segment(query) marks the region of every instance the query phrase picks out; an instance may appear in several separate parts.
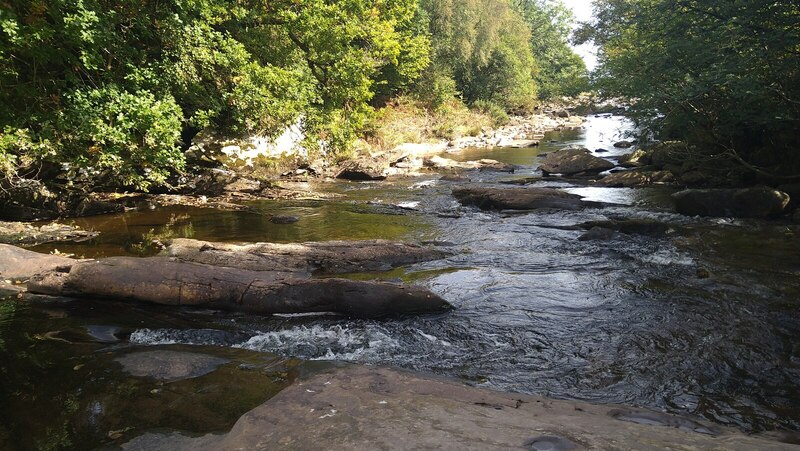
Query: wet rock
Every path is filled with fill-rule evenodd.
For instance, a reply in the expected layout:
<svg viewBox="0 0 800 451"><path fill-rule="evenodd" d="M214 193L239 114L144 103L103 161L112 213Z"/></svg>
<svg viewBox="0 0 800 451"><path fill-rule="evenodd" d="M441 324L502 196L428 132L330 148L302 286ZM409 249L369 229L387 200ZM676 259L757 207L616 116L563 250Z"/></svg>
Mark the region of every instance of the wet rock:
<svg viewBox="0 0 800 451"><path fill-rule="evenodd" d="M620 156L618 160L620 166L625 167L638 167L645 166L650 164L650 157L649 153L641 149L639 149L631 153Z"/></svg>
<svg viewBox="0 0 800 451"><path fill-rule="evenodd" d="M124 371L134 376L141 377L149 377L157 380L171 382L199 377L212 372L218 367L229 362L227 359L204 354L162 350L130 353L115 359L119 363L123 366Z"/></svg>
<svg viewBox="0 0 800 451"><path fill-rule="evenodd" d="M570 115L569 111L565 109L561 109L554 112L554 115L557 117L562 118L566 118L570 117Z"/></svg>
<svg viewBox="0 0 800 451"><path fill-rule="evenodd" d="M609 412L609 416L618 420L644 425L649 425L662 426L676 428L683 431L692 432L714 436L719 434L718 430L711 426L706 426L690 419L642 409L615 409Z"/></svg>
<svg viewBox="0 0 800 451"><path fill-rule="evenodd" d="M594 221L590 221L579 224L582 229L590 229L598 227L604 228L616 231L621 233L630 235L634 234L655 237L663 236L669 232L672 228L669 224L662 222L649 219L640 219L633 218L629 219L614 219Z"/></svg>
<svg viewBox="0 0 800 451"><path fill-rule="evenodd" d="M696 276L701 279L705 279L710 278L711 275L708 269L700 267L701 268L697 268L696 272Z"/></svg>
<svg viewBox="0 0 800 451"><path fill-rule="evenodd" d="M555 209L574 210L580 209L590 204L581 201L581 196L567 193L556 189L544 188L510 188L504 189L480 187L453 189L453 195L462 205L472 205L484 210L494 209L499 210L531 210L549 208Z"/></svg>
<svg viewBox="0 0 800 451"><path fill-rule="evenodd" d="M789 203L789 194L767 187L754 187L742 189L688 189L672 195L676 207L676 211L682 214L693 216L731 217L766 218L779 216L785 211Z"/></svg>
<svg viewBox="0 0 800 451"><path fill-rule="evenodd" d="M83 217L124 212L125 210L124 206L118 203L93 199L89 198L84 198L77 203L68 216Z"/></svg>
<svg viewBox="0 0 800 451"><path fill-rule="evenodd" d="M675 170L680 171L688 152L687 146L683 143L675 141L660 143L655 145L649 149L650 163L655 166L663 168L670 166Z"/></svg>
<svg viewBox="0 0 800 451"><path fill-rule="evenodd" d="M275 215L270 218L270 222L277 224L290 224L298 222L299 218L297 216L285 215Z"/></svg>
<svg viewBox="0 0 800 451"><path fill-rule="evenodd" d="M340 171L336 174L336 178L354 181L368 181L383 180L387 177L384 172L385 168L385 163L368 159L359 159L346 162L342 165Z"/></svg>
<svg viewBox="0 0 800 451"><path fill-rule="evenodd" d="M616 232L612 229L596 226L585 233L581 235L578 239L580 241L607 241L612 239L616 237Z"/></svg>
<svg viewBox="0 0 800 451"><path fill-rule="evenodd" d="M533 451L558 451L583 450L585 448L565 438L551 435L542 436L536 437L526 442L526 447Z"/></svg>
<svg viewBox="0 0 800 451"><path fill-rule="evenodd" d="M30 293L69 297L126 300L176 306L197 306L262 314L332 312L360 318L376 318L390 315L441 312L452 307L446 301L426 289L415 287L340 279L303 279L292 273L251 271L175 261L165 257L145 258L116 257L95 261L74 262L70 268L61 268L34 276L27 285Z"/></svg>
<svg viewBox="0 0 800 451"><path fill-rule="evenodd" d="M599 183L604 186L611 187L632 187L645 186L650 184L650 178L644 173L636 171L625 171L621 172L613 173L601 179Z"/></svg>
<svg viewBox="0 0 800 451"><path fill-rule="evenodd" d="M604 186L611 187L637 187L648 186L654 184L661 184L672 183L675 179L671 172L667 171L647 171L634 170L630 171L622 171L613 173L601 179L599 183Z"/></svg>
<svg viewBox="0 0 800 451"><path fill-rule="evenodd" d="M29 221L54 218L58 216L57 205L57 196L39 181L30 179L19 179L12 183L5 180L0 181L0 219L11 220Z"/></svg>
<svg viewBox="0 0 800 451"><path fill-rule="evenodd" d="M522 178L507 180L502 180L498 183L504 184L511 185L527 185L531 184L536 183L542 180L542 177L526 177Z"/></svg>
<svg viewBox="0 0 800 451"><path fill-rule="evenodd" d="M616 148L629 148L633 146L633 145L634 144L629 141L624 140L615 143L612 145Z"/></svg>
<svg viewBox="0 0 800 451"><path fill-rule="evenodd" d="M440 177L440 180L444 181L453 182L469 182L470 180L469 178L461 175L455 174L447 174Z"/></svg>
<svg viewBox="0 0 800 451"><path fill-rule="evenodd" d="M258 271L283 271L320 272L330 274L355 272L382 271L401 266L444 258L448 254L434 248L384 240L338 241L280 244L270 243L259 243L244 245L213 243L188 239L174 239L164 254L184 261Z"/></svg>
<svg viewBox="0 0 800 451"><path fill-rule="evenodd" d="M598 173L607 170L612 169L615 165L606 160L592 155L587 149L575 148L567 148L547 155L540 165L540 169L545 173L558 173L568 175L582 173Z"/></svg>
<svg viewBox="0 0 800 451"><path fill-rule="evenodd" d="M40 253L31 251L14 246L4 244L0 244L0 279L19 280L26 280L36 274L53 270L60 267L67 267L75 263L75 260L64 257Z"/></svg>
<svg viewBox="0 0 800 451"><path fill-rule="evenodd" d="M234 172L222 169L214 168L204 170L197 174L192 176L189 180L185 180L179 190L180 193L213 196L219 196L225 193L225 188L236 181L237 177Z"/></svg>
<svg viewBox="0 0 800 451"><path fill-rule="evenodd" d="M514 172L514 166L491 159L483 159L475 161L458 161L437 156L428 157L423 160L423 166L430 168L441 169L477 169L483 171Z"/></svg>
<svg viewBox="0 0 800 451"><path fill-rule="evenodd" d="M52 242L71 241L77 242L87 240L97 236L99 232L91 232L83 230L75 226L54 223L39 226L28 223L18 222L0 222L0 243L9 244L39 244Z"/></svg>
<svg viewBox="0 0 800 451"><path fill-rule="evenodd" d="M259 181L243 178L238 178L232 182L225 185L223 191L226 192L231 192L250 193L250 194L259 192L262 189L261 184Z"/></svg>
<svg viewBox="0 0 800 451"><path fill-rule="evenodd" d="M601 450L682 449L778 450L787 448L785 444L759 437L748 436L729 428L719 435L683 432L698 430L702 425L681 428L656 426L644 422L621 421L625 414L615 417L609 416L607 407L576 401L555 400L530 395L503 393L466 386L460 382L416 375L409 372L372 367L344 366L308 378L285 389L271 399L242 416L228 433L191 437L172 432L150 432L122 445L125 450L174 450L269 449L277 447L296 449L317 449L323 442L330 449L453 449L486 450L535 449L594 449Z"/></svg>
<svg viewBox="0 0 800 451"><path fill-rule="evenodd" d="M609 152L608 150L601 148L599 148L594 151L596 153L605 153Z"/></svg>
<svg viewBox="0 0 800 451"><path fill-rule="evenodd" d="M794 183L792 184L783 184L777 187L777 190L787 193L790 197L790 201L789 208L794 209L800 207L800 183Z"/></svg>
<svg viewBox="0 0 800 451"><path fill-rule="evenodd" d="M679 178L679 182L683 185L691 187L702 186L708 184L708 178L705 174L700 171L696 170L692 170L681 174Z"/></svg>

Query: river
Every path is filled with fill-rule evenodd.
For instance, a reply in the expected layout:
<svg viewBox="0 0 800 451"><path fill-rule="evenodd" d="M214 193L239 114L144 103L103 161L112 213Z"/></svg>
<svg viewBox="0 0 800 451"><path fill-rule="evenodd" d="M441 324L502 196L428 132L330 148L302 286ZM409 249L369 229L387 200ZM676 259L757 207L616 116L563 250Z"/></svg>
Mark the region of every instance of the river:
<svg viewBox="0 0 800 451"><path fill-rule="evenodd" d="M115 402L118 428L148 425L136 409L144 408L133 387L127 396L109 388L127 380L108 360L118 349L179 344L241 353L243 359L268 358L278 373L330 360L394 366L455 377L471 385L601 403L621 403L698 416L750 432L779 429L800 430L800 243L797 226L775 221L691 218L672 213L668 187L633 189L588 187L554 179L537 182L532 186L556 186L614 206L577 211L485 212L460 206L449 192L465 182L450 182L435 175L375 182L334 182L316 187L338 196L326 201L259 201L252 205L258 212L228 212L182 207L73 220L76 225L101 232L98 238L85 243L38 246L36 250L69 252L81 256L152 255L151 241L180 237L233 242L384 238L435 243L452 252L451 257L381 274L353 274L348 277L400 280L426 286L457 307L447 314L379 321L350 320L328 315L261 317L229 313L125 306L104 302L21 303L10 297L0 303L0 352L3 356L0 414L9 437L25 434L55 442L66 434L70 446L108 443L108 425L92 428L91 422L111 411L107 404ZM447 157L465 160L492 158L519 166L515 173L469 172L470 183L494 185L502 181L536 175L537 155L571 145L610 149L603 157L623 153L611 147L631 126L621 117L589 117L582 129L549 133L538 149L475 149ZM569 228L577 223L612 218L642 218L666 222L673 228L664 236L620 235L609 241L578 241L582 231ZM247 408L285 385L276 383L232 405L226 417L176 424L197 433L223 429ZM267 221L270 214L298 215L298 223L279 225ZM77 365L97 366L90 379L76 374Z"/></svg>

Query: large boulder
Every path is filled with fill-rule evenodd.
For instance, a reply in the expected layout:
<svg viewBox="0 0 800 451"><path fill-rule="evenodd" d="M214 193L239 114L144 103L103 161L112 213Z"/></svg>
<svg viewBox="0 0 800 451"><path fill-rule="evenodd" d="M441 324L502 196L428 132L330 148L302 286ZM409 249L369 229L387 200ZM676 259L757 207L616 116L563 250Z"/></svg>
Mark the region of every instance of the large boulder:
<svg viewBox="0 0 800 451"><path fill-rule="evenodd" d="M197 306L262 314L332 312L354 317L371 318L401 314L440 312L452 307L446 301L424 288L342 279L302 279L291 273L252 271L182 262L163 257L145 258L116 257L95 261L75 262L68 268L61 268L36 275L28 283L28 291L35 294L88 298L127 300L177 306Z"/></svg>
<svg viewBox="0 0 800 451"><path fill-rule="evenodd" d="M383 162L364 158L346 162L342 164L340 169L335 178L356 181L384 180L386 176L385 172L387 165Z"/></svg>
<svg viewBox="0 0 800 451"><path fill-rule="evenodd" d="M635 170L633 171L625 171L613 173L601 179L599 183L604 186L611 187L635 187L674 182L674 177L670 171L643 171Z"/></svg>
<svg viewBox="0 0 800 451"><path fill-rule="evenodd" d="M483 171L514 172L515 166L492 159L483 159L472 161L458 161L437 156L423 158L423 166L428 168L445 169L451 170L454 169L477 169Z"/></svg>
<svg viewBox="0 0 800 451"><path fill-rule="evenodd" d="M623 167L639 167L644 166L650 164L650 154L642 149L638 149L631 153L626 154L622 155L618 158L619 165Z"/></svg>
<svg viewBox="0 0 800 451"><path fill-rule="evenodd" d="M742 189L688 189L672 195L677 211L682 214L694 216L765 218L778 216L785 212L790 200L789 195L783 192L767 187L754 187Z"/></svg>
<svg viewBox="0 0 800 451"><path fill-rule="evenodd" d="M483 210L489 210L494 209L501 210L505 209L512 210L556 209L573 210L581 209L589 204L582 201L580 196L549 188L509 188L505 189L481 187L468 187L453 190L453 195L462 205L473 205Z"/></svg>
<svg viewBox="0 0 800 451"><path fill-rule="evenodd" d="M207 242L189 239L174 239L165 251L166 255L190 262L258 271L285 271L320 272L330 274L356 272L384 271L396 267L420 262L441 259L448 254L433 248L384 240L338 241L299 243L287 244L261 243L241 245Z"/></svg>
<svg viewBox="0 0 800 451"><path fill-rule="evenodd" d="M77 261L64 257L40 253L5 244L0 244L0 279L17 280L25 280L30 278L36 274L52 270L61 267L68 267Z"/></svg>
<svg viewBox="0 0 800 451"><path fill-rule="evenodd" d="M582 173L598 173L607 170L612 169L615 165L604 159L597 157L591 154L589 150L584 148L567 148L548 154L539 166L543 173L558 173L568 175Z"/></svg>

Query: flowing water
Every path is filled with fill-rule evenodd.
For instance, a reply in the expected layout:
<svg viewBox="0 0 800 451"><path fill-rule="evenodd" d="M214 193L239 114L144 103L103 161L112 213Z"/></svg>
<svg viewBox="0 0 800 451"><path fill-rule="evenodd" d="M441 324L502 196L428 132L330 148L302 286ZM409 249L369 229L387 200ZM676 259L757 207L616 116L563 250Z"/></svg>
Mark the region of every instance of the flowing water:
<svg viewBox="0 0 800 451"><path fill-rule="evenodd" d="M0 441L19 444L82 446L96 445L139 433L156 424L197 433L227 429L240 414L270 396L317 361L340 361L397 366L455 377L477 386L603 403L621 403L695 415L750 432L779 429L800 430L800 244L798 227L786 223L685 217L672 213L668 188L629 189L588 187L557 179L536 182L533 186L554 186L614 205L577 211L485 212L459 206L449 192L466 182L446 182L434 175L370 183L329 183L319 187L339 196L329 201L264 201L253 204L258 213L176 208L76 220L77 225L102 232L93 242L54 246L80 256L149 255L155 252L149 242L178 236L229 242L386 238L435 243L453 252L449 258L380 274L352 274L350 278L400 280L429 287L457 307L447 314L379 321L351 320L333 316L257 316L216 312L124 306L108 302L21 303L10 298L0 304L0 355L4 355L0 393ZM122 374L109 360L121 351L169 345L220 353L240 363L224 377L239 373L244 385L260 387L242 394L221 413L202 413L171 400L173 422L161 423L140 411L159 405L149 390L159 390ZM518 165L517 173L467 172L470 183L502 186L499 181L536 175L537 155L569 145L611 149L604 157L623 153L610 147L630 126L620 117L595 117L580 130L550 133L541 148L473 150L447 157L465 160L491 158ZM668 222L672 228L665 236L620 235L609 241L579 241L575 224L611 218L641 218ZM215 381L173 384L175 394L214 392ZM300 216L296 224L278 226L267 221L271 213ZM242 371L255 364L259 371Z"/></svg>

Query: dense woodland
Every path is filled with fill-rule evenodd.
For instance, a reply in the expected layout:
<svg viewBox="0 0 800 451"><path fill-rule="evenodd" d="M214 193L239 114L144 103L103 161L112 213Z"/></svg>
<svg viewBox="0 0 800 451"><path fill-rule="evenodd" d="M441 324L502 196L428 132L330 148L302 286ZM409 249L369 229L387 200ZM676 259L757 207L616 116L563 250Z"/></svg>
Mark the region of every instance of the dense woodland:
<svg viewBox="0 0 800 451"><path fill-rule="evenodd" d="M558 0L294 0L290 1L222 0L7 0L0 3L0 169L6 178L57 174L65 184L112 180L121 188L146 189L163 184L186 166L183 151L196 132L210 126L224 133L274 135L301 119L308 149L332 157L348 153L356 139L368 131L380 109L394 98L413 98L432 112L454 101L488 112L528 112L542 99L575 95L590 88L584 62L570 49L571 15ZM796 3L770 0L680 0L596 0L596 20L579 28L576 40L596 42L602 59L591 86L601 95L635 100L632 114L651 138L688 142L687 153L713 167L738 167L754 173L791 177L800 166L797 144L800 131L800 8Z"/></svg>
<svg viewBox="0 0 800 451"><path fill-rule="evenodd" d="M454 97L485 108L528 109L538 95L575 94L586 87L584 63L568 48L569 16L564 8L547 0L448 0L253 1L191 0L144 1L136 0L13 0L2 2L0 14L0 124L0 167L5 174L28 175L42 170L42 165L57 165L68 181L91 180L111 173L122 187L145 189L165 182L171 173L184 167L183 148L195 132L211 125L222 132L273 135L302 118L309 146L330 155L345 151L373 120L375 111L388 100L401 94L420 98L433 110Z"/></svg>

